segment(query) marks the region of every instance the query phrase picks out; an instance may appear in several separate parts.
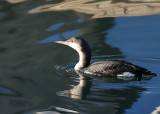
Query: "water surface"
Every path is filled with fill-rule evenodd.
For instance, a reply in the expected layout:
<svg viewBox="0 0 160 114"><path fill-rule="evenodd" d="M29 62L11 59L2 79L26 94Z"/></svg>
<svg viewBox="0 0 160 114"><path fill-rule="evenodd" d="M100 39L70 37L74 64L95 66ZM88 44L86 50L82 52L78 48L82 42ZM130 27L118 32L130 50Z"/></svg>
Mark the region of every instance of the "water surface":
<svg viewBox="0 0 160 114"><path fill-rule="evenodd" d="M74 66L78 60L78 54L70 48L65 46L53 43L53 41L67 39L73 36L78 36L82 37L89 42L92 50L92 62L109 59L120 59L128 61L149 69L154 72L160 74L159 65L160 67L160 48L159 44L160 40L160 26L159 7L160 5L158 1L150 1L146 2L142 1L128 1L124 2L120 1L110 1L100 0L102 1L84 0L65 1L57 0L41 0L37 1L33 0L28 1L22 0L4 0L0 2L0 62L1 60L0 68L0 112L4 114L33 114L62 113L83 113L94 114L98 113L107 114L136 114L141 113L145 114L159 112L160 102L159 98L160 92L159 93L160 86L159 82L160 78L158 77L147 78L137 81L138 79L131 80L122 78L107 78L87 77L80 73L77 73L73 70ZM145 10L140 9L142 6Z"/></svg>

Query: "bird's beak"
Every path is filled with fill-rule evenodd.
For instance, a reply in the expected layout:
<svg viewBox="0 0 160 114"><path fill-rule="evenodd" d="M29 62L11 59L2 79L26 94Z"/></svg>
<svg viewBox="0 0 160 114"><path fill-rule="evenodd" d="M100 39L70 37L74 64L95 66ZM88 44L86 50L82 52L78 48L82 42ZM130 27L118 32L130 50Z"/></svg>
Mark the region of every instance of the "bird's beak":
<svg viewBox="0 0 160 114"><path fill-rule="evenodd" d="M69 44L65 41L54 41L54 43L59 43L60 44L67 45Z"/></svg>

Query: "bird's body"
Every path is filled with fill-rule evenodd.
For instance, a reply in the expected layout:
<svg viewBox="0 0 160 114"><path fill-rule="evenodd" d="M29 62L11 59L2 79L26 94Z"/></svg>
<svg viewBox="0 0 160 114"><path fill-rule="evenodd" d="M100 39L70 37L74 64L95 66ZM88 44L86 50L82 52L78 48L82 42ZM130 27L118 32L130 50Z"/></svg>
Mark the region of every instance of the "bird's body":
<svg viewBox="0 0 160 114"><path fill-rule="evenodd" d="M106 60L108 61L104 61L96 62L90 65L86 68L85 68L84 72L90 74L92 74L100 76L105 76L103 75L112 76L127 76L125 75L132 76L148 75L151 75L152 73L146 69L141 67L125 61L121 60ZM98 66L98 70L97 68Z"/></svg>
<svg viewBox="0 0 160 114"><path fill-rule="evenodd" d="M68 40L64 41L54 41L57 43L63 44L71 47L76 50L79 54L79 61L74 68L76 70L81 71L87 74L89 74L101 76L139 76L139 77L148 75L153 76L158 75L144 68L128 62L127 61L119 60L111 60L96 62L92 64L90 64L91 56L91 50L88 44L84 39L80 38L73 37Z"/></svg>

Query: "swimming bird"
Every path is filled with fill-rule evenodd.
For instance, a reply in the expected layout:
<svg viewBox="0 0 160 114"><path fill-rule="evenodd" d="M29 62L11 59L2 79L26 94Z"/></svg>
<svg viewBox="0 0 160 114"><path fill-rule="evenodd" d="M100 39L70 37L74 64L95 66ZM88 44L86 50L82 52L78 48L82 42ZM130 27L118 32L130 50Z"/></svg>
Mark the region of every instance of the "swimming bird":
<svg viewBox="0 0 160 114"><path fill-rule="evenodd" d="M65 41L53 41L56 43L63 44L68 46L72 48L78 52L79 56L79 62L75 65L74 69L78 71L80 71L84 73L89 74L100 76L136 76L140 77L145 76L157 76L157 74L150 71L144 68L126 61L122 60L109 60L97 62L90 64L91 56L91 50L89 45L84 39L77 37L71 37L71 38Z"/></svg>

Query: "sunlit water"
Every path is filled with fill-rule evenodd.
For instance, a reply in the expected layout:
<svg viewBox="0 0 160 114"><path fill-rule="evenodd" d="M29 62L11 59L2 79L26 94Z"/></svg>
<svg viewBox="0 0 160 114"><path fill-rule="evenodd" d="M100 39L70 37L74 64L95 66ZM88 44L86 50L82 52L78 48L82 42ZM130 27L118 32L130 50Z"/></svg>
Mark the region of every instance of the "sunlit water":
<svg viewBox="0 0 160 114"><path fill-rule="evenodd" d="M62 7L63 2L59 1L46 1L42 0L34 1L15 0L17 1L8 0L8 2L4 0L0 2L0 61L1 59L0 70L0 113L5 114L22 114L43 114L76 113L84 113L95 114L99 113L104 114L120 114L124 113L129 114L146 114L150 113L157 114L160 110L160 91L160 80L159 76L143 78L140 82L139 79L114 78L94 77L82 74L74 71L74 66L78 60L78 55L76 51L66 46L53 43L53 41L66 39L73 36L80 36L87 40L92 50L92 62L110 59L118 59L125 60L146 68L160 75L160 52L159 54L160 44L160 17L148 9L150 15L146 16L139 16L141 13L130 14L130 7L125 8L124 16L129 15L128 17L119 16L120 14L113 15L113 17L108 17L107 13L103 15L98 15L97 12L92 12L93 9L85 11L86 10L80 10L83 2L78 6L80 9L67 10L68 6ZM85 7L94 6L96 2L89 0ZM155 12L158 7L154 7L155 4L151 4ZM42 6L42 10L41 7L36 13L36 9L40 6ZM75 0L72 5L78 4ZM88 6L87 5L93 2L93 4ZM42 5L47 5L47 7Z"/></svg>

